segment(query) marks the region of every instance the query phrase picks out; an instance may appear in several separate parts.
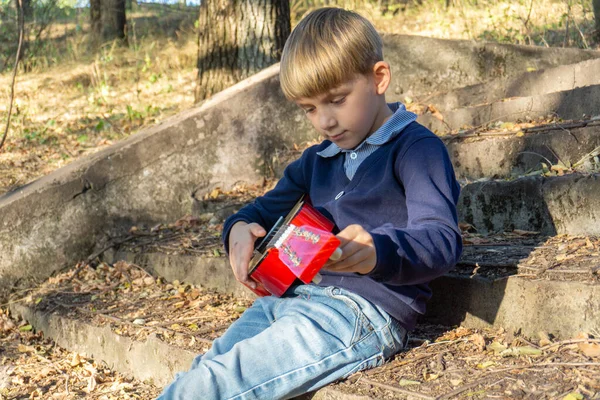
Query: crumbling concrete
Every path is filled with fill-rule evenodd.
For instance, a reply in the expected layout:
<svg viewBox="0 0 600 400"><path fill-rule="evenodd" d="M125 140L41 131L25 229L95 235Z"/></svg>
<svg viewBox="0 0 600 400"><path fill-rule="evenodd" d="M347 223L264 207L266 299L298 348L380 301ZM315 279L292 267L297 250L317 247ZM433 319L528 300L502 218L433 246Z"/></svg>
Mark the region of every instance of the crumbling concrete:
<svg viewBox="0 0 600 400"><path fill-rule="evenodd" d="M513 76L533 70L540 70L597 58L600 58L600 52L574 49L549 48L460 40L448 40L406 35L383 35L384 49L384 57L392 66L393 79L390 92L391 99L404 100L405 95L417 95L434 92L444 92L455 88L478 84L492 79Z"/></svg>
<svg viewBox="0 0 600 400"><path fill-rule="evenodd" d="M530 280L519 277L505 277L494 281L479 277L473 278L449 274L432 282L433 297L428 305L427 321L447 325L461 325L474 328L481 328L493 326L520 332L529 337L536 337L539 332L546 332L562 338L571 338L582 332L589 332L597 329L600 318L600 285L577 282Z"/></svg>
<svg viewBox="0 0 600 400"><path fill-rule="evenodd" d="M466 127L481 127L493 122L504 121L517 121L552 116L556 116L566 120L572 119L577 120L593 117L598 115L600 108L600 85L593 85L560 92L535 96L516 98L484 105L456 109L443 114L443 121L430 114L419 115L418 121L436 133L444 133Z"/></svg>
<svg viewBox="0 0 600 400"><path fill-rule="evenodd" d="M475 180L486 177L495 178L504 178L521 176L536 170L541 170L541 163L545 163L549 167L560 162L566 165L572 165L580 161L600 146L600 124L594 126L566 129L556 128L548 131L529 133L519 136L511 133L504 136L498 135L476 138L458 138L454 136L448 136L442 137L447 147L458 179L465 180Z"/></svg>
<svg viewBox="0 0 600 400"><path fill-rule="evenodd" d="M36 308L18 304L11 305L11 311L14 315L18 315L29 322L38 331L43 331L45 337L50 338L62 347L89 357L106 362L109 367L127 376L133 377L142 381L148 381L160 387L170 382L177 372L188 369L195 355L190 351L181 349L168 345L154 335L149 337L145 342L139 342L112 332L109 326L98 327L83 321L35 310Z"/></svg>
<svg viewBox="0 0 600 400"><path fill-rule="evenodd" d="M571 174L560 177L530 177L518 179L514 181L484 181L470 184L463 188L458 204L459 220L472 224L480 233L510 231L517 229L535 231L548 235L562 234L581 235L600 235L600 174L585 175Z"/></svg>
<svg viewBox="0 0 600 400"><path fill-rule="evenodd" d="M600 59L593 59L574 64L560 66L544 70L524 73L495 79L481 84L464 87L419 100L432 104L439 110L443 112L458 108L490 103L504 99L516 97L528 97L569 90L581 87L600 84Z"/></svg>

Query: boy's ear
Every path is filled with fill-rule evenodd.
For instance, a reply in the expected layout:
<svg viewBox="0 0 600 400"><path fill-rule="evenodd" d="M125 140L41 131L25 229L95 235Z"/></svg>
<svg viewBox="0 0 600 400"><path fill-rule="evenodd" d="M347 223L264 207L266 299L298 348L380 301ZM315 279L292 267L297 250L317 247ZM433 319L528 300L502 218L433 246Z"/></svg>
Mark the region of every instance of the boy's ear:
<svg viewBox="0 0 600 400"><path fill-rule="evenodd" d="M381 95L385 93L391 82L391 69L390 64L384 61L378 61L373 67L373 74L375 86L377 94Z"/></svg>

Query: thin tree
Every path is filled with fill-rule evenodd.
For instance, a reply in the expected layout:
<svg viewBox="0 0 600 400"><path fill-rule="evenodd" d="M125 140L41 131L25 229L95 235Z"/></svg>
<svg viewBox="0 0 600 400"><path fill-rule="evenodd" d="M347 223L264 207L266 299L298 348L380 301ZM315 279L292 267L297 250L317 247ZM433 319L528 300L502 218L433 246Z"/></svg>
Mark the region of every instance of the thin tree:
<svg viewBox="0 0 600 400"><path fill-rule="evenodd" d="M598 43L600 43L600 0L593 0L593 7L595 18L595 38Z"/></svg>
<svg viewBox="0 0 600 400"><path fill-rule="evenodd" d="M8 132L10 124L14 99L14 90L15 80L18 68L18 65L21 58L21 52L23 43L24 29L24 13L22 0L16 0L18 8L18 17L19 35L17 51L15 61L10 88L10 98L7 119L6 126L4 132L0 141L0 151L1 151L6 139Z"/></svg>
<svg viewBox="0 0 600 400"><path fill-rule="evenodd" d="M247 77L279 61L286 40L290 33L290 9L289 0L207 0L201 2L199 17L198 75L195 96L196 101L201 101Z"/></svg>

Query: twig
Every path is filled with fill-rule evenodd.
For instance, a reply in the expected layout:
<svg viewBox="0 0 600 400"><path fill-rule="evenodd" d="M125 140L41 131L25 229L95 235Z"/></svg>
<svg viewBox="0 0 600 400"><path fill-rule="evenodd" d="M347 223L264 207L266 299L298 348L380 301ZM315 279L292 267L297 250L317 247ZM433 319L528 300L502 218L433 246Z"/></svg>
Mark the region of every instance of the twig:
<svg viewBox="0 0 600 400"><path fill-rule="evenodd" d="M435 400L435 397L430 396L417 392L406 390L399 387L377 382L369 379L363 376L355 383L362 383L382 388L388 390L406 395L428 400Z"/></svg>
<svg viewBox="0 0 600 400"><path fill-rule="evenodd" d="M510 367L494 370L490 370L489 373L494 373L512 370L519 369L528 369L542 367L552 367L556 366L575 367L591 366L600 367L600 362L583 362L579 363L575 362L559 362L555 363L544 363L528 365L523 365L521 366L517 365Z"/></svg>
<svg viewBox="0 0 600 400"><path fill-rule="evenodd" d="M567 345L571 344L589 342L596 343L600 343L600 339L594 339L589 338L585 339L574 339L561 341L544 346L540 348L542 350L546 350L555 347L563 345Z"/></svg>
<svg viewBox="0 0 600 400"><path fill-rule="evenodd" d="M4 133L0 142L0 153L5 142L8 132L10 124L14 99L14 86L19 62L21 57L21 53L24 33L24 22L23 7L22 0L17 0L18 5L19 9L18 17L19 31L19 39L18 46L15 63L12 76L11 85L10 99L8 111L7 121Z"/></svg>

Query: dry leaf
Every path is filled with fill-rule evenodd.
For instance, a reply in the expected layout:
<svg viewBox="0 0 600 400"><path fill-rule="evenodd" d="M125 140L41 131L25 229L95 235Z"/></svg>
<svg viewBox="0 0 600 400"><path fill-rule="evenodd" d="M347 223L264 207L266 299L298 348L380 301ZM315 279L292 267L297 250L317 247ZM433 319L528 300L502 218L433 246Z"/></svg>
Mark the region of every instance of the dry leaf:
<svg viewBox="0 0 600 400"><path fill-rule="evenodd" d="M21 353L33 353L35 352L35 348L34 347L21 344L19 344L18 347L18 351Z"/></svg>
<svg viewBox="0 0 600 400"><path fill-rule="evenodd" d="M590 357L600 357L600 344L594 343L580 343L579 342L578 347L585 356Z"/></svg>
<svg viewBox="0 0 600 400"><path fill-rule="evenodd" d="M476 365L478 369L483 369L487 368L496 364L494 361L485 361L485 362Z"/></svg>
<svg viewBox="0 0 600 400"><path fill-rule="evenodd" d="M552 342L550 339L549 335L545 332L541 331L537 333L540 338L539 345L542 346L546 346L551 344Z"/></svg>
<svg viewBox="0 0 600 400"><path fill-rule="evenodd" d="M78 353L74 353L72 358L70 364L72 367L75 367L81 364L81 359Z"/></svg>
<svg viewBox="0 0 600 400"><path fill-rule="evenodd" d="M506 350L507 348L507 347L500 343L496 341L493 342L487 346L487 350L490 351L494 351L495 353L499 353Z"/></svg>
<svg viewBox="0 0 600 400"><path fill-rule="evenodd" d="M413 380L404 379L400 379L398 383L399 386L419 385L421 384L421 382Z"/></svg>
<svg viewBox="0 0 600 400"><path fill-rule="evenodd" d="M534 348L530 346L525 346L521 347L515 347L507 349L501 352L500 355L503 357L510 357L524 355L529 355L533 356L542 355L542 350Z"/></svg>
<svg viewBox="0 0 600 400"><path fill-rule="evenodd" d="M483 335L477 333L470 336L469 339L472 342L477 346L479 351L483 351L484 350L486 345L485 342Z"/></svg>
<svg viewBox="0 0 600 400"><path fill-rule="evenodd" d="M97 385L95 375L91 375L88 379L87 392L90 393L94 391Z"/></svg>
<svg viewBox="0 0 600 400"><path fill-rule="evenodd" d="M438 111L436 107L432 105L428 105L428 106L427 110L437 119L441 121L444 121L444 118L442 114Z"/></svg>

